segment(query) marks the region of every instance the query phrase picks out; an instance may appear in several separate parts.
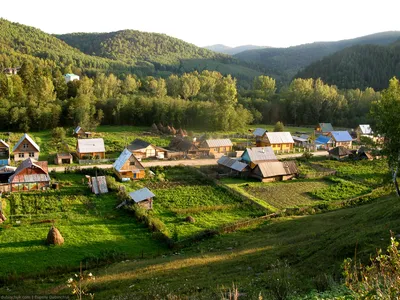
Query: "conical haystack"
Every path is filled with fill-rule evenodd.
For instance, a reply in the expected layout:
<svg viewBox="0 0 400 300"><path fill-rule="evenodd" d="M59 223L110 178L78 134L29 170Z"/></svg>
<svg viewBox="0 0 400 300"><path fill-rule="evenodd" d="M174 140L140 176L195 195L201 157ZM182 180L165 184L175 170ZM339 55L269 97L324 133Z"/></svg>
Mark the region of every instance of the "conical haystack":
<svg viewBox="0 0 400 300"><path fill-rule="evenodd" d="M46 239L47 244L49 244L60 245L64 243L64 239L60 233L58 229L53 226L52 227L49 231L48 235L47 236L47 241Z"/></svg>

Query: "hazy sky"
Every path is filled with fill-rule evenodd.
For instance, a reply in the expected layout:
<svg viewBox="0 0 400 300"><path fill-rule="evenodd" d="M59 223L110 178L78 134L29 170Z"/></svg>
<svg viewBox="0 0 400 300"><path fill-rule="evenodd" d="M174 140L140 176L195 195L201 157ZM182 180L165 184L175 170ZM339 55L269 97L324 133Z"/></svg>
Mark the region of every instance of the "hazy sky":
<svg viewBox="0 0 400 300"><path fill-rule="evenodd" d="M398 15L400 10L400 0L382 0L378 1L364 0L242 0L200 0L194 1L186 0L115 0L111 1L75 0L64 1L50 0L2 0L0 7L0 17L16 22L36 27L49 33L92 32L106 32L127 29L163 33L176 37L199 46L222 44L233 46L248 44L283 47L318 41L329 41L352 38L382 31L400 30L400 23Z"/></svg>

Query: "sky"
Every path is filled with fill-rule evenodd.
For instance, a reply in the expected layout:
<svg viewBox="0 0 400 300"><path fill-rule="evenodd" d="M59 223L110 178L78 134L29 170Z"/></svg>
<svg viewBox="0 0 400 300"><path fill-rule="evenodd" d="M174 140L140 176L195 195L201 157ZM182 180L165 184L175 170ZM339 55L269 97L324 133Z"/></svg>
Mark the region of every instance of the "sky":
<svg viewBox="0 0 400 300"><path fill-rule="evenodd" d="M0 7L0 17L15 22L39 28L48 33L95 32L108 32L129 29L166 34L200 46L222 44L233 47L246 44L277 47L285 47L318 41L333 41L352 38L384 31L400 30L398 14L400 10L400 0L284 0L196 0L115 0L111 1L97 0L70 0L66 1L48 0L18 0L6 1L2 0Z"/></svg>

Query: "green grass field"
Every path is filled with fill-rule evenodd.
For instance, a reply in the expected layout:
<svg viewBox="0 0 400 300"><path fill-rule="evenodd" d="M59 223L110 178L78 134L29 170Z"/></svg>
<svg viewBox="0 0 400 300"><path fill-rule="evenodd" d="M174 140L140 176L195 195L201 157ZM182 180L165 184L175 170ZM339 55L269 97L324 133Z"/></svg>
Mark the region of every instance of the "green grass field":
<svg viewBox="0 0 400 300"><path fill-rule="evenodd" d="M9 274L45 274L50 270L66 270L77 267L81 261L96 262L103 259L107 261L117 257L135 258L141 256L143 251L145 256L150 256L166 249L164 245L152 239L151 234L145 227L137 222L133 216L122 210L115 210L116 198L113 193L103 195L98 197L90 193L88 188L82 184L83 175L71 174L57 174L56 176L62 186L60 193L55 192L43 193L31 193L21 194L16 216L10 215L10 211L15 210L15 205L10 205L10 197L7 201L6 215L9 220L0 226L0 256L5 263L0 270L0 277ZM44 242L53 221L65 239L64 246L47 246ZM36 211L35 206L42 197L45 202L54 203L52 207L39 202L38 207L46 207L46 211ZM59 206L55 204L59 202Z"/></svg>

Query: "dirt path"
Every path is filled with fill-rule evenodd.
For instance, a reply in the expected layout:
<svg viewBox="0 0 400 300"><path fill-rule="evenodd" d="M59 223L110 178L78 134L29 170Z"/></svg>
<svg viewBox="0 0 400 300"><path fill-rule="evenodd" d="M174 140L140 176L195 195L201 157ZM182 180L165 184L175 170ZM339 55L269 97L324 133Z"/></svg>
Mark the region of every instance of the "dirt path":
<svg viewBox="0 0 400 300"><path fill-rule="evenodd" d="M191 166L196 166L213 165L217 164L217 159L213 159L204 159L182 160L175 160L177 161L171 160L161 161L157 160L145 162L142 162L144 167L167 166L176 166L180 165ZM97 168L106 169L112 168L112 164L102 164L100 165L80 165L79 168L82 169L97 167ZM288 154L276 155L280 159L301 157L303 153L296 153L292 154ZM56 167L50 167L49 169L50 171L54 170L57 172L64 172L65 168L64 166L58 166ZM325 151L319 151L312 154L315 156L327 156L329 152Z"/></svg>

